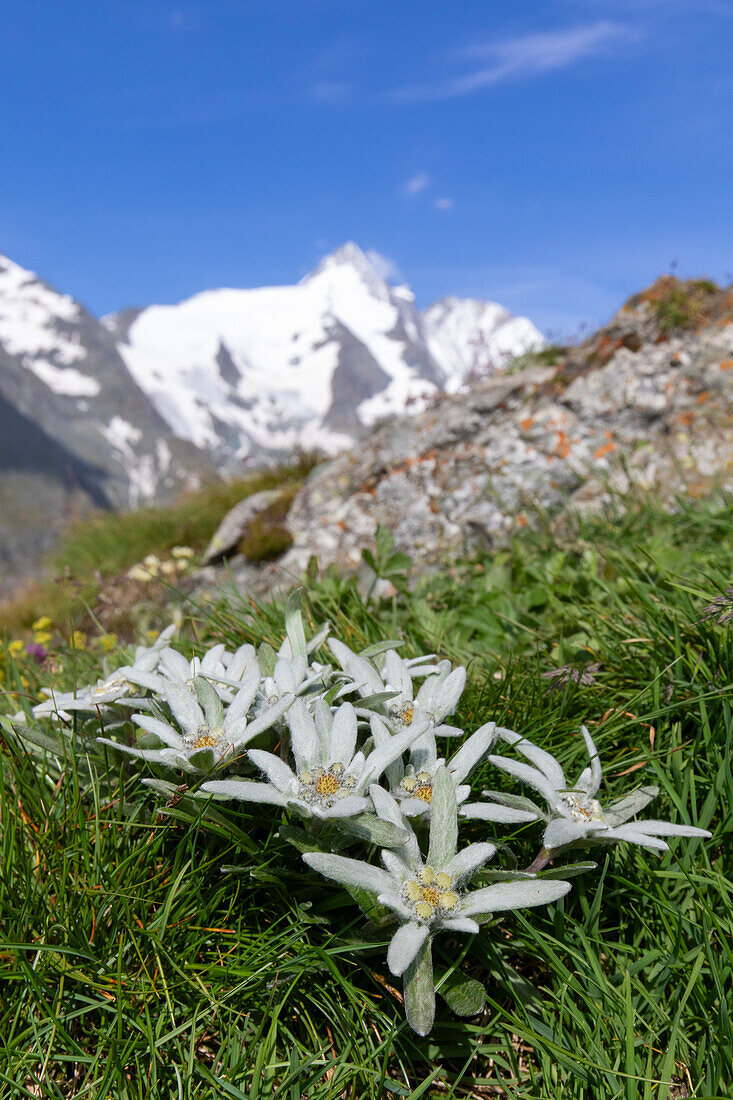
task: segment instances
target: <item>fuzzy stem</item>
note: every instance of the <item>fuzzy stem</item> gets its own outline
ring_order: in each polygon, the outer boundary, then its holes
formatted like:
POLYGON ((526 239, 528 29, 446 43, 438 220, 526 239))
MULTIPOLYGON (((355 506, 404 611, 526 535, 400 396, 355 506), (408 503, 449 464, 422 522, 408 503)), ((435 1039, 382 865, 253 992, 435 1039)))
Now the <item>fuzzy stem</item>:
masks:
POLYGON ((546 849, 542 848, 530 865, 526 868, 524 873, 536 873, 544 869, 551 861, 554 857, 554 855, 546 849))

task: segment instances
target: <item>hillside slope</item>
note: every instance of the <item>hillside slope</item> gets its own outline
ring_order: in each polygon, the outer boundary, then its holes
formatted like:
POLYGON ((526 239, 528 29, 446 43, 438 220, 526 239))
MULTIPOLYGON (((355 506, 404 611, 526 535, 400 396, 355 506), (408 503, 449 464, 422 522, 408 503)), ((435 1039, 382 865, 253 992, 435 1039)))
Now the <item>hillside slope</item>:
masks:
POLYGON ((733 491, 733 287, 722 292, 703 280, 682 283, 667 277, 628 302, 605 327, 578 347, 557 350, 555 363, 547 364, 548 352, 523 358, 522 369, 494 375, 468 392, 440 398, 422 414, 384 426, 350 452, 315 470, 296 498, 288 519, 294 546, 275 564, 254 573, 244 561, 229 563, 243 584, 269 588, 274 582, 292 583, 315 553, 322 565, 334 564, 348 571, 359 564, 362 547, 372 544, 379 524, 393 532, 397 546, 424 568, 476 546, 496 546, 508 541, 540 512, 557 515, 568 509, 598 509, 632 485, 652 490, 669 504, 678 493, 701 496, 717 486, 733 491))

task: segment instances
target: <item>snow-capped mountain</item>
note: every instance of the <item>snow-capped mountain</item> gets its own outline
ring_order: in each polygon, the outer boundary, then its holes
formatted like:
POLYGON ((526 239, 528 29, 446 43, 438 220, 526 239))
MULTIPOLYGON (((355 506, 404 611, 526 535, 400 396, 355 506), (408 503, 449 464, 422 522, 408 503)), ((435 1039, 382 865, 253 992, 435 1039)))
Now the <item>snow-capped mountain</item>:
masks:
POLYGON ((490 371, 511 356, 542 344, 542 336, 526 318, 515 318, 494 303, 447 298, 419 314, 408 286, 390 287, 356 244, 348 243, 329 255, 295 286, 207 290, 177 305, 160 306, 108 316, 102 320, 136 382, 174 434, 211 453, 221 470, 300 447, 336 452, 380 419, 409 410, 417 412, 438 389, 458 390, 469 376, 490 371))
POLYGON ((540 333, 528 318, 514 316, 505 308, 495 303, 469 298, 444 297, 427 308, 422 315, 425 336, 429 350, 444 376, 444 387, 449 394, 457 392, 473 379, 484 376, 514 357, 542 347, 544 341, 540 333))
POLYGON ((336 452, 348 446, 380 419, 420 409, 438 389, 456 390, 475 374, 485 373, 543 340, 532 324, 491 303, 447 298, 420 314, 408 286, 390 286, 356 245, 348 243, 331 254, 295 286, 207 290, 177 305, 125 310, 99 321, 71 296, 57 291, 32 272, 0 255, 0 590, 31 567, 69 517, 94 507, 127 507, 166 496, 205 477, 237 471, 252 463, 285 458, 299 448, 336 452))
MULTIPOLYGON (((179 487, 189 475, 211 467, 209 458, 175 437, 131 376, 107 331, 70 295, 59 293, 30 271, 0 255, 0 398, 20 416, 28 419, 49 440, 57 444, 58 453, 68 453, 68 461, 49 463, 49 474, 58 474, 61 469, 99 503, 130 506, 179 487)), ((17 455, 4 455, 3 466, 17 468, 24 464, 23 435, 19 431, 17 455)), ((7 434, 2 449, 7 450, 7 434)))

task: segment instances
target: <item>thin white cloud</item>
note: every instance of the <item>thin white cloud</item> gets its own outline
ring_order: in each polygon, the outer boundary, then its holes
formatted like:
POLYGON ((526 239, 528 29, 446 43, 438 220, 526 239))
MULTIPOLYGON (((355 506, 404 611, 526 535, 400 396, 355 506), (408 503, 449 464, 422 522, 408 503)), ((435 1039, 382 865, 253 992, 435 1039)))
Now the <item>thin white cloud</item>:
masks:
POLYGON ((431 179, 427 172, 423 171, 419 171, 407 181, 404 187, 404 192, 407 196, 412 197, 417 195, 429 188, 431 184, 431 179))
POLYGON ((540 32, 498 42, 476 43, 456 56, 465 61, 483 61, 487 62, 463 74, 436 85, 407 88, 396 91, 392 98, 415 102, 448 99, 468 95, 508 80, 516 80, 567 68, 578 61, 598 54, 637 36, 635 32, 625 25, 605 20, 588 25, 556 31, 540 32))
POLYGON ((453 209, 454 205, 454 200, 449 197, 439 197, 435 199, 434 204, 435 209, 443 211, 449 211, 453 209))
POLYGON ((312 99, 317 102, 325 104, 341 104, 351 100, 352 89, 351 85, 345 81, 329 80, 321 80, 314 85, 311 91, 312 99))

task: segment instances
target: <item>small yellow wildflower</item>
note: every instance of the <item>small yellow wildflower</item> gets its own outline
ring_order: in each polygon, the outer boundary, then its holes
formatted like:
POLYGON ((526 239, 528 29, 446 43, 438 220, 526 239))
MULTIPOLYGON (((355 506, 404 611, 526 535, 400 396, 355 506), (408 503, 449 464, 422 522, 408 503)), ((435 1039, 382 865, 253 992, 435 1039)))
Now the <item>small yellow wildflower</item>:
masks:
POLYGON ((85 649, 87 644, 87 637, 86 633, 80 630, 75 630, 72 635, 72 641, 74 649, 85 649))
POLYGON ((32 624, 32 629, 35 631, 45 631, 52 627, 52 620, 47 616, 42 616, 32 624))
POLYGON ((106 652, 112 652, 118 645, 118 636, 114 633, 110 633, 100 636, 99 641, 101 648, 106 652))
POLYGON ((49 643, 52 639, 52 634, 47 631, 43 630, 41 631, 37 631, 34 636, 34 642, 39 645, 45 645, 49 643))
POLYGON ((15 659, 25 652, 26 647, 24 642, 16 639, 10 642, 8 646, 9 652, 15 659))

